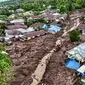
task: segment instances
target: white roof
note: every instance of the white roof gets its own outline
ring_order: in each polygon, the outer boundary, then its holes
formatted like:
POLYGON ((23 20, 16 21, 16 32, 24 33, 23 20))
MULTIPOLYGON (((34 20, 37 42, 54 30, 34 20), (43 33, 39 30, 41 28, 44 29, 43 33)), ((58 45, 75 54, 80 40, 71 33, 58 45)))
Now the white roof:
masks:
POLYGON ((61 20, 57 19, 56 18, 56 22, 59 22, 61 20))
POLYGON ((23 12, 25 10, 21 8, 20 8, 15 11, 19 12, 23 12))
POLYGON ((34 28, 30 27, 27 29, 27 32, 30 32, 35 31, 34 28))
POLYGON ((33 15, 33 13, 29 12, 24 12, 23 14, 24 16, 33 15))
POLYGON ((8 17, 9 18, 15 18, 15 16, 17 15, 13 14, 8 17))
POLYGON ((60 17, 60 19, 65 20, 64 17, 60 17))
POLYGON ((85 60, 85 43, 83 43, 74 48, 68 51, 67 50, 67 55, 69 55, 73 57, 73 58, 77 58, 80 62, 83 57, 85 60))
POLYGON ((58 16, 60 15, 60 14, 56 12, 57 13, 52 14, 58 16))
POLYGON ((7 54, 8 56, 8 53, 4 51, 2 51, 3 54, 7 54))
POLYGON ((77 71, 81 73, 84 73, 85 71, 85 65, 82 65, 77 71))
POLYGON ((0 23, 8 23, 6 21, 0 20, 0 23))
POLYGON ((14 35, 9 35, 5 37, 5 40, 7 40, 14 37, 14 35))
POLYGON ((28 32, 24 29, 22 28, 20 28, 15 30, 19 31, 23 33, 28 32))
POLYGON ((11 23, 24 23, 24 19, 16 19, 11 21, 9 22, 11 23))

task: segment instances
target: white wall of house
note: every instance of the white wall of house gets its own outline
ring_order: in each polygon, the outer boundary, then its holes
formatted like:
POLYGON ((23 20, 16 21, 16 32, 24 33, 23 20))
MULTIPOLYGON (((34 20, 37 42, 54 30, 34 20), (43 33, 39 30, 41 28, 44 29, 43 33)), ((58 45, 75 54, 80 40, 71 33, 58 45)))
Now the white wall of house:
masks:
POLYGON ((85 30, 82 30, 82 34, 85 35, 85 30))

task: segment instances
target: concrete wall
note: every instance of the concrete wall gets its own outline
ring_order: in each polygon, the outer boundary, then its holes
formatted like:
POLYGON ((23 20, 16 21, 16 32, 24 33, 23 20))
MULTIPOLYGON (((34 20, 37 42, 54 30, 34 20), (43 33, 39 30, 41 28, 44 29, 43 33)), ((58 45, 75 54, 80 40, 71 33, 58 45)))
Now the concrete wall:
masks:
POLYGON ((85 30, 82 30, 82 34, 85 35, 85 30))

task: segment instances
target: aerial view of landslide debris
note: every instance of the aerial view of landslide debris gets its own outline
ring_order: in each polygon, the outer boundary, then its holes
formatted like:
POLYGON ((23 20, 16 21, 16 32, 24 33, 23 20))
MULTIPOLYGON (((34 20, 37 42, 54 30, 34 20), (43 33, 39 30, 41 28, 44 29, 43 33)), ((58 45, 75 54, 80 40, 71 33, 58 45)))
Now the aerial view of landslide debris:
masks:
MULTIPOLYGON (((61 36, 64 32, 65 26, 64 29, 63 29, 55 34, 56 35, 52 34, 49 33, 39 37, 37 37, 33 39, 26 41, 17 41, 12 44, 14 45, 8 46, 8 48, 6 50, 9 54, 13 64, 13 68, 15 73, 15 79, 13 80, 11 80, 10 84, 13 85, 33 85, 35 84, 30 84, 33 82, 32 75, 36 69, 38 65, 41 61, 44 56, 48 54, 49 54, 50 51, 54 48, 55 48, 55 52, 54 50, 53 52, 48 63, 46 67, 45 72, 42 79, 39 83, 39 85, 81 85, 76 83, 75 82, 75 76, 74 71, 70 72, 72 70, 69 70, 69 69, 65 67, 65 63, 67 59, 65 53, 68 50, 76 46, 76 44, 72 43, 71 42, 68 37, 68 35, 61 37, 61 36), (60 44, 62 45, 56 46, 55 47, 56 41, 59 39, 64 39, 64 41, 60 44)), ((69 25, 68 23, 66 30, 68 30, 69 29, 69 25)))
MULTIPOLYGON (((61 36, 64 32, 64 30, 61 30, 61 31, 54 35, 55 34, 49 34, 49 33, 39 37, 37 37, 28 41, 17 41, 13 43, 13 45, 8 47, 6 51, 9 53, 11 59, 13 64, 13 68, 15 73, 15 79, 10 81, 11 85, 31 85, 31 84, 33 81, 32 76, 31 76, 37 67, 39 63, 40 63, 42 58, 46 55, 49 54, 50 50, 53 50, 51 49, 55 48, 55 51, 52 53, 51 58, 48 64, 47 63, 47 67, 43 77, 41 81, 40 83, 39 81, 39 85, 74 85, 73 82, 75 77, 73 76, 76 76, 72 74, 65 66, 66 58, 65 54, 66 50, 68 50, 77 45, 74 44, 69 41, 68 37, 62 37, 64 40, 60 46, 57 46, 55 47, 56 42, 59 37, 61 39, 60 35, 61 36)), ((66 29, 68 30, 68 26, 66 29)))
POLYGON ((0 0, 0 85, 85 85, 85 34, 85 0, 0 0))

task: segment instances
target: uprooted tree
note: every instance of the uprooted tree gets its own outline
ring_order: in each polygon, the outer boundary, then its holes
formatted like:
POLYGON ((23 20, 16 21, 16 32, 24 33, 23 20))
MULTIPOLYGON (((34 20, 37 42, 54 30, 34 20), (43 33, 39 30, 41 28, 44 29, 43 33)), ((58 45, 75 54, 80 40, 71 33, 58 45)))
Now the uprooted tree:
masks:
POLYGON ((80 36, 80 31, 78 30, 74 30, 70 32, 69 35, 70 39, 72 42, 79 41, 80 41, 80 37, 79 34, 80 36))

